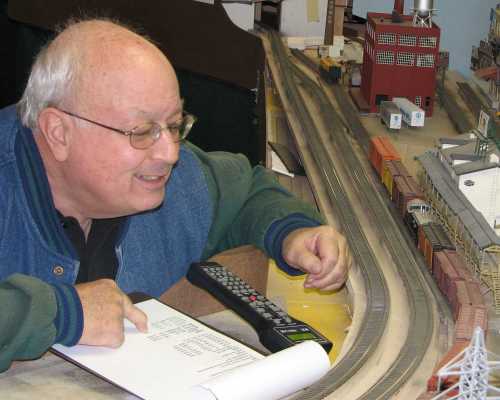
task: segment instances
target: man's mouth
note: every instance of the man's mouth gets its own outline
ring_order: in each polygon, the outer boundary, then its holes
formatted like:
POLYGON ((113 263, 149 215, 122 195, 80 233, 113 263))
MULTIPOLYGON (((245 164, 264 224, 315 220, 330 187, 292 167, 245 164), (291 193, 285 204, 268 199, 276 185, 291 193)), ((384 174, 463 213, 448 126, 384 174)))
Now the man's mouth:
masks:
POLYGON ((149 182, 157 181, 161 180, 165 178, 165 175, 137 175, 138 178, 145 181, 151 181, 149 182))

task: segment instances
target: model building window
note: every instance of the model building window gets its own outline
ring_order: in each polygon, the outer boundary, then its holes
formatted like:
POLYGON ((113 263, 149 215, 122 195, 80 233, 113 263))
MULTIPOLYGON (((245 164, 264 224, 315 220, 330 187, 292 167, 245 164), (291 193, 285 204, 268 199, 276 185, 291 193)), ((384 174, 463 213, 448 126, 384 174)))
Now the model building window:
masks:
POLYGON ((399 45, 406 46, 416 46, 417 40, 416 36, 412 35, 403 34, 399 36, 399 45))
POLYGON ((420 96, 416 96, 415 99, 415 105, 419 107, 423 106, 422 105, 422 97, 420 96))
POLYGON ((417 58, 417 66, 420 67, 434 67, 434 55, 432 54, 419 54, 417 58))
POLYGON ((379 64, 391 65, 394 64, 394 53, 389 51, 378 51, 376 54, 376 63, 379 64))
POLYGON ((396 44, 396 35, 393 33, 382 33, 378 34, 378 43, 381 44, 392 45, 396 44))
POLYGON ((420 47, 424 47, 435 48, 437 45, 437 38, 435 37, 421 37, 420 40, 420 47))
POLYGON ((397 58, 397 65, 406 66, 410 66, 414 65, 415 54, 413 53, 399 52, 397 58))

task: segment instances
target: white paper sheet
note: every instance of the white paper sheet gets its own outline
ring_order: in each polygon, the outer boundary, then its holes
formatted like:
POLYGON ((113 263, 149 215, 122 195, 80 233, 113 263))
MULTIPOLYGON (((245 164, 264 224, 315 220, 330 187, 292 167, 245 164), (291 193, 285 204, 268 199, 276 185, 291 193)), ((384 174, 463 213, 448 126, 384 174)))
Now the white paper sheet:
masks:
POLYGON ((141 333, 129 322, 125 320, 125 343, 117 349, 79 345, 70 348, 55 344, 54 349, 83 367, 146 400, 174 399, 179 400, 272 399, 274 400, 307 386, 324 374, 330 365, 328 357, 319 344, 310 341, 264 358, 264 356, 248 347, 155 300, 150 300, 136 304, 148 315, 149 333, 141 333), (252 397, 241 397, 254 391, 256 386, 275 397, 264 397, 259 394, 252 397), (237 370, 247 365, 248 370, 237 370), (254 380, 260 379, 258 385, 253 384, 254 380), (269 377, 274 371, 275 380, 269 377))
POLYGON ((212 394, 216 400, 257 400, 278 400, 310 385, 319 379, 328 371, 330 364, 328 356, 321 345, 313 341, 306 341, 257 361, 235 369, 200 385, 212 394))

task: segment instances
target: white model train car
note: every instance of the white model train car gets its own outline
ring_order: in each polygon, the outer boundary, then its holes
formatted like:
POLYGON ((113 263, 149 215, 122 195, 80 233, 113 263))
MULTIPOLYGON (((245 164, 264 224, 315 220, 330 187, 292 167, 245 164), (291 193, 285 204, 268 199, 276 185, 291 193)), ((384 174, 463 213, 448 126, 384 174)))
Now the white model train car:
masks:
POLYGON ((401 129, 402 114, 398 106, 394 102, 390 101, 382 101, 380 104, 380 116, 381 120, 389 129, 393 130, 397 130, 401 129))
POLYGON ((392 100, 399 108, 401 112, 403 121, 410 127, 423 127, 425 120, 425 111, 420 108, 406 98, 398 97, 394 97, 392 100))

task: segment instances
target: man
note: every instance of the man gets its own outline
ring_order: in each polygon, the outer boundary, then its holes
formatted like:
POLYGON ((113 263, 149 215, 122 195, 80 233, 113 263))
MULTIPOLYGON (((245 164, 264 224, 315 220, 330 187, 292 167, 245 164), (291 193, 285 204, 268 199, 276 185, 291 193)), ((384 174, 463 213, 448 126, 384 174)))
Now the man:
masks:
POLYGON ((293 274, 307 273, 305 287, 333 291, 345 282, 350 257, 344 237, 332 228, 321 224, 319 215, 308 206, 295 199, 262 167, 252 168, 243 156, 224 153, 206 153, 187 142, 182 143, 195 118, 185 113, 174 70, 163 54, 150 42, 127 29, 109 21, 91 20, 68 25, 37 57, 17 113, 12 106, 0 111, 0 275, 0 296, 9 306, 0 315, 0 368, 6 368, 12 359, 36 357, 55 342, 72 346, 76 343, 117 347, 123 342, 123 319, 128 318, 143 332, 147 324, 145 315, 131 304, 124 292, 140 291, 159 296, 182 277, 190 264, 228 248, 250 243, 266 251, 287 272, 293 274))

